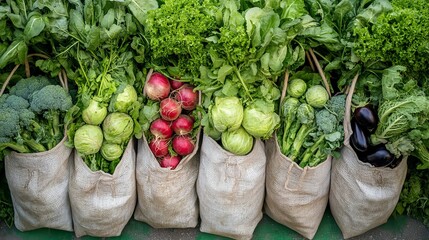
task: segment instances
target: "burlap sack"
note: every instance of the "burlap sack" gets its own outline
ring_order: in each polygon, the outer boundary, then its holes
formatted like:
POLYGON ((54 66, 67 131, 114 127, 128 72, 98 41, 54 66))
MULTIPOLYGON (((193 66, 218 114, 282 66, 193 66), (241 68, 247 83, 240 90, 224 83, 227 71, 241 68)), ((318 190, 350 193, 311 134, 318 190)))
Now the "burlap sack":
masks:
MULTIPOLYGON (((345 138, 344 145, 341 151, 341 158, 333 160, 331 175, 331 184, 329 198, 329 203, 331 212, 337 224, 341 230, 344 238, 350 238, 364 233, 386 222, 394 210, 399 198, 402 187, 404 183, 407 171, 407 160, 405 157, 398 166, 393 169, 386 167, 374 167, 367 163, 361 162, 354 151, 351 147, 349 141, 352 131, 350 124, 350 117, 351 95, 349 95, 346 107, 346 113, 344 121, 345 131, 345 138)), ((352 84, 351 93, 353 92, 354 84, 352 84)), ((353 81, 356 82, 357 78, 353 81)))
POLYGON ((120 161, 115 170, 113 175, 100 171, 92 172, 79 156, 75 152, 74 164, 71 169, 71 173, 69 186, 71 206, 75 233, 77 237, 87 235, 101 237, 119 236, 126 225, 132 216, 136 203, 135 163, 136 155, 133 143, 133 139, 131 139, 128 144, 120 161))
POLYGON ((266 176, 266 195, 264 209, 267 215, 274 220, 292 229, 308 239, 312 239, 317 231, 327 206, 328 200, 330 179, 331 159, 330 155, 325 161, 314 167, 306 167, 302 168, 296 163, 281 153, 277 140, 276 134, 266 142, 267 165, 266 176))
POLYGON ((232 238, 237 239, 251 239, 254 231, 257 225, 262 218, 262 210, 265 186, 265 170, 266 158, 264 150, 264 143, 260 140, 256 140, 253 149, 248 155, 242 156, 235 155, 224 150, 218 143, 204 133, 201 149, 200 165, 197 183, 197 193, 199 198, 201 222, 200 231, 232 238))
POLYGON ((22 231, 26 231, 41 228, 49 228, 69 231, 73 231, 72 220, 68 191, 70 164, 72 160, 72 149, 65 146, 66 136, 59 144, 49 151, 37 153, 25 153, 25 154, 13 152, 5 156, 5 169, 7 181, 10 189, 14 210, 14 221, 16 228, 22 231))
POLYGON ((173 170, 161 167, 149 147, 145 136, 138 142, 138 147, 136 169, 136 173, 138 201, 134 216, 135 219, 146 223, 155 228, 195 228, 198 223, 198 204, 195 186, 198 174, 199 158, 199 133, 194 151, 189 155, 182 159, 178 166, 173 170))

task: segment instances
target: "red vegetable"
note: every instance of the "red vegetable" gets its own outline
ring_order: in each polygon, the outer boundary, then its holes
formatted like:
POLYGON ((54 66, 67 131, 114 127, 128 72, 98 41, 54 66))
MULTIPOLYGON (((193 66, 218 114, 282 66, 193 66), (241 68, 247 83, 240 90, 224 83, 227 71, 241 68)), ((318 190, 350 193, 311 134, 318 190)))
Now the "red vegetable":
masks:
POLYGON ((174 90, 179 88, 184 85, 184 82, 183 82, 176 80, 170 80, 170 84, 172 89, 174 90))
POLYGON ((194 120, 189 116, 184 114, 180 114, 179 117, 172 122, 172 126, 171 127, 175 134, 179 135, 183 135, 187 134, 191 132, 193 128, 194 120))
POLYGON ((175 136, 172 141, 172 146, 174 151, 178 154, 182 156, 185 156, 189 154, 194 150, 195 146, 194 142, 190 136, 188 135, 178 135, 180 136, 175 136))
POLYGON ((198 103, 198 92, 194 91, 192 86, 188 84, 186 84, 179 89, 175 95, 175 99, 180 103, 183 109, 188 110, 194 110, 196 107, 198 103))
POLYGON ((158 139, 165 139, 169 138, 173 135, 173 131, 170 126, 171 123, 163 119, 159 118, 158 118, 151 123, 150 128, 150 132, 158 139))
POLYGON ((159 161, 161 167, 164 168, 170 168, 171 170, 175 169, 180 162, 181 158, 180 156, 176 156, 166 155, 159 161))
POLYGON ((164 99, 168 97, 170 93, 170 83, 168 79, 163 75, 161 73, 155 72, 150 77, 146 83, 144 87, 144 92, 147 97, 152 100, 160 100, 164 99))
POLYGON ((160 114, 162 118, 168 121, 172 121, 176 119, 181 113, 182 109, 180 103, 175 100, 171 98, 165 98, 167 99, 163 99, 160 103, 160 114))
POLYGON ((149 144, 149 148, 150 148, 155 157, 162 157, 167 155, 168 153, 168 148, 169 140, 167 139, 158 139, 154 138, 156 139, 152 139, 149 144))

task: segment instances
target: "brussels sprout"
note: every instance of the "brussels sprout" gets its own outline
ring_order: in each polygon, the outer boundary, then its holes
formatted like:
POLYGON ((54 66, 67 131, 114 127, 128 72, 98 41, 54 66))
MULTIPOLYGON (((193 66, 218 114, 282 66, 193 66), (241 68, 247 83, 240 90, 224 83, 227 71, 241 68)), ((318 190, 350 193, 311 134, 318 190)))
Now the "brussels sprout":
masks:
POLYGON ((287 94, 292 97, 297 98, 302 97, 300 96, 304 95, 307 90, 307 85, 305 81, 301 79, 294 79, 290 81, 288 86, 287 87, 287 94))
POLYGON ((235 97, 215 97, 215 105, 209 107, 209 112, 211 115, 211 120, 212 118, 214 128, 220 132, 231 131, 238 129, 241 125, 243 117, 243 107, 239 98, 235 97))
POLYGON ((259 138, 266 139, 270 138, 273 133, 280 123, 280 118, 275 112, 275 104, 259 99, 249 105, 244 109, 242 125, 247 132, 253 136, 259 138))
POLYGON ((102 145, 103 141, 103 133, 100 127, 98 126, 86 124, 86 125, 81 126, 80 128, 76 130, 74 138, 74 145, 77 151, 82 154, 85 155, 93 154, 97 153, 100 149, 102 145))
POLYGON ((102 125, 103 129, 104 137, 108 142, 112 143, 121 144, 127 141, 131 136, 133 132, 134 124, 133 119, 127 114, 114 112, 116 113, 110 113, 104 120, 102 125))
POLYGON ((93 99, 91 99, 89 104, 82 112, 82 117, 85 122, 85 123, 93 125, 98 125, 102 123, 107 114, 107 107, 103 106, 97 101, 93 99))
POLYGON ((321 108, 326 104, 329 99, 329 96, 327 91, 323 86, 319 85, 314 85, 308 89, 305 95, 305 96, 307 103, 313 107, 317 108, 321 108))
POLYGON ((100 151, 103 158, 109 161, 117 160, 118 159, 122 156, 123 150, 123 149, 121 146, 121 145, 113 143, 109 143, 105 141, 102 145, 100 151))
POLYGON ((253 138, 243 127, 239 127, 237 130, 231 131, 223 132, 221 138, 221 142, 224 148, 225 149, 230 152, 237 155, 245 155, 249 153, 252 149, 253 147, 253 138))
POLYGON ((137 101, 137 93, 135 89, 132 85, 128 84, 121 84, 118 89, 117 92, 112 98, 110 102, 109 109, 110 112, 120 112, 124 113, 128 112, 129 107, 135 102, 137 101))

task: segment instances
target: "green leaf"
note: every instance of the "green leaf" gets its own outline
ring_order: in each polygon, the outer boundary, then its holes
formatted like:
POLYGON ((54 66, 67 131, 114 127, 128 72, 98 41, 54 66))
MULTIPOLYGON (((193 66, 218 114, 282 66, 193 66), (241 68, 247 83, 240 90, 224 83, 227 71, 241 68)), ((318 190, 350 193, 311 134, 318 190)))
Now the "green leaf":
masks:
POLYGON ((128 6, 130 10, 136 19, 137 19, 140 24, 144 25, 147 17, 147 12, 150 10, 157 9, 158 7, 158 2, 155 0, 131 0, 128 6))
POLYGON ((305 7, 305 5, 304 0, 282 0, 280 6, 283 10, 282 11, 281 18, 284 19, 295 19, 300 17, 308 13, 305 7))
POLYGON ((0 68, 4 67, 9 63, 15 60, 16 63, 23 63, 27 54, 28 47, 27 46, 25 42, 21 40, 15 40, 7 49, 0 58, 0 68))
POLYGON ((219 70, 218 74, 217 81, 221 83, 224 83, 225 81, 226 76, 230 74, 234 71, 234 68, 232 66, 228 65, 223 65, 219 70))
POLYGON ((7 13, 7 15, 11 21, 13 25, 17 28, 24 29, 24 26, 25 28, 23 21, 24 23, 24 20, 22 16, 18 14, 9 13, 8 15, 7 13))
POLYGON ((43 31, 45 27, 45 23, 43 19, 41 14, 37 13, 34 13, 30 18, 26 25, 24 30, 24 34, 26 41, 27 41, 37 36, 43 31))

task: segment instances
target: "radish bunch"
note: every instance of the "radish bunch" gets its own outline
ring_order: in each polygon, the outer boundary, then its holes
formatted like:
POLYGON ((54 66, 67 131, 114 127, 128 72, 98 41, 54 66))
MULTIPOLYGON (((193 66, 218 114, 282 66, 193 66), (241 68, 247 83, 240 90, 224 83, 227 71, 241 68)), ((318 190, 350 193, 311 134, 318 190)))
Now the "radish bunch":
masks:
POLYGON ((183 157, 193 152, 196 143, 191 134, 194 127, 194 120, 192 113, 195 109, 198 103, 198 94, 191 85, 175 80, 170 80, 161 73, 153 72, 145 84, 144 93, 151 100, 159 102, 159 111, 160 117, 151 122, 149 130, 150 134, 149 139, 149 147, 154 155, 158 160, 161 167, 166 168, 175 169, 183 157))

